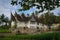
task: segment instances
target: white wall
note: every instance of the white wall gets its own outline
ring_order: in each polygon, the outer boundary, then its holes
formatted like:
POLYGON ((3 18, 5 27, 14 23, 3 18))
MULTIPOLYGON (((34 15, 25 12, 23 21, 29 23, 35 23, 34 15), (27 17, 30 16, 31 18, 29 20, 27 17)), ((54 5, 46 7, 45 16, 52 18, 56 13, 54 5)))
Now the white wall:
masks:
POLYGON ((26 23, 25 25, 25 22, 22 22, 18 21, 17 24, 17 28, 21 27, 25 27, 26 23))
MULTIPOLYGON (((36 27, 42 28, 43 26, 40 22, 38 26, 37 22, 34 23, 36 24, 31 24, 29 20, 27 23, 18 21, 17 24, 17 28, 23 27, 34 28, 38 28, 36 27)), ((12 21, 11 26, 12 27, 16 24, 14 23, 16 22, 12 21)), ((44 24, 44 28, 47 28, 46 24, 45 26, 44 24)))
POLYGON ((13 20, 11 23, 11 27, 12 27, 16 24, 15 23, 13 20))
POLYGON ((38 27, 38 26, 36 21, 35 24, 31 24, 30 21, 27 23, 28 28, 34 28, 38 27))

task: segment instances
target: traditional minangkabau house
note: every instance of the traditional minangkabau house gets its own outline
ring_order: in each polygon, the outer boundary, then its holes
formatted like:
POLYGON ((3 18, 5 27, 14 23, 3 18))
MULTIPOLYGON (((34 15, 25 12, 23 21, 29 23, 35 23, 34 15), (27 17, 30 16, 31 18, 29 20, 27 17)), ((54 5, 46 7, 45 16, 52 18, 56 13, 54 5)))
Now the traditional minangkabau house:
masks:
MULTIPOLYGON (((22 28, 35 29, 40 29, 40 31, 43 27, 42 24, 41 24, 38 16, 37 15, 25 16, 23 13, 20 15, 15 12, 14 16, 11 12, 11 28, 16 28, 13 30, 17 31, 15 30, 22 30, 22 28)), ((45 28, 47 28, 46 25, 45 28)), ((24 31, 25 31, 25 30, 24 29, 24 31)), ((31 32, 31 31, 30 30, 30 32, 31 32)))

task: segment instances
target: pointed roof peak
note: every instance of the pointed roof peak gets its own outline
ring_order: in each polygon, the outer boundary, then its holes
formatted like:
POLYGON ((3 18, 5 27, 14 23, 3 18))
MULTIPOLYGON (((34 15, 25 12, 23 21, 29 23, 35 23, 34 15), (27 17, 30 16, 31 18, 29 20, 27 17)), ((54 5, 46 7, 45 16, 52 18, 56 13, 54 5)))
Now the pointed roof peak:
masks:
POLYGON ((15 21, 15 17, 14 16, 11 11, 11 21, 15 21))

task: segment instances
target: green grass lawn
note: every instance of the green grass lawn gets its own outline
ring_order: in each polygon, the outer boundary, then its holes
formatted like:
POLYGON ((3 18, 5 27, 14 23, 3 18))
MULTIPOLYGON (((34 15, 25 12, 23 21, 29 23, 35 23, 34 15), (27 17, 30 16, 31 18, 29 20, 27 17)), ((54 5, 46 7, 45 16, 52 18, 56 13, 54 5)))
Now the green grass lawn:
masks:
POLYGON ((0 40, 60 40, 60 32, 55 32, 57 33, 53 32, 55 33, 46 33, 33 35, 32 34, 28 35, 29 34, 25 35, 14 35, 4 36, 0 37, 0 40))
POLYGON ((6 29, 0 29, 0 33, 7 33, 12 32, 10 30, 6 29))

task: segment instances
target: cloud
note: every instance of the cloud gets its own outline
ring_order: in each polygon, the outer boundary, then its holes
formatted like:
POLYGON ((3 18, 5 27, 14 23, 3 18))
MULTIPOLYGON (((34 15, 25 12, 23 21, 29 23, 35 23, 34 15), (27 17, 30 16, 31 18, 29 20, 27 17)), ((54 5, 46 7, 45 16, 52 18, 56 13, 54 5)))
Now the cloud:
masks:
POLYGON ((10 12, 9 14, 10 10, 11 9, 7 9, 2 6, 0 6, 0 15, 3 14, 8 17, 10 17, 10 12))
POLYGON ((0 0, 0 15, 3 14, 7 16, 8 17, 10 17, 10 12, 9 14, 10 10, 10 6, 8 5, 10 5, 8 0, 0 0), (7 3, 7 1, 8 1, 8 2, 7 3))
POLYGON ((7 17, 11 18, 10 17, 11 12, 10 14, 11 10, 12 11, 14 15, 14 11, 15 11, 17 7, 13 6, 13 8, 10 3, 11 1, 12 0, 7 1, 9 0, 0 0, 0 15, 3 14, 7 17))
POLYGON ((56 15, 60 14, 60 7, 57 8, 51 11, 52 12, 56 15))

